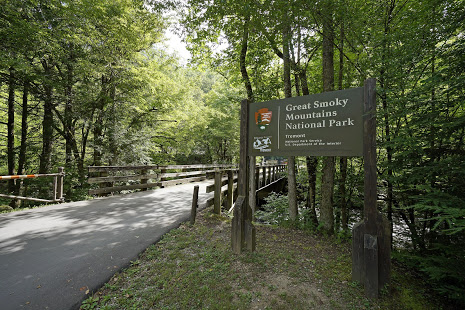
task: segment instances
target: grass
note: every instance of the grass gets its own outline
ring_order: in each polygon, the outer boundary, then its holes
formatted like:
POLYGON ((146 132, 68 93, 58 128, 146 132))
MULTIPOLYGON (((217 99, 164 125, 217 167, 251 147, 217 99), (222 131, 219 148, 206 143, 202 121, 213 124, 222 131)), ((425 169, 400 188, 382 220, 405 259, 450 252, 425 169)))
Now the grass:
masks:
POLYGON ((179 228, 170 232, 158 243, 149 248, 129 267, 116 275, 98 291, 83 302, 81 309, 441 309, 426 293, 428 289, 407 272, 394 266, 391 287, 386 289, 379 300, 371 301, 365 298, 362 287, 351 281, 350 243, 337 243, 334 238, 317 236, 297 230, 261 225, 257 225, 257 251, 252 253, 248 252, 238 255, 233 254, 230 248, 230 219, 216 216, 205 210, 199 213, 195 226, 184 224, 179 228))

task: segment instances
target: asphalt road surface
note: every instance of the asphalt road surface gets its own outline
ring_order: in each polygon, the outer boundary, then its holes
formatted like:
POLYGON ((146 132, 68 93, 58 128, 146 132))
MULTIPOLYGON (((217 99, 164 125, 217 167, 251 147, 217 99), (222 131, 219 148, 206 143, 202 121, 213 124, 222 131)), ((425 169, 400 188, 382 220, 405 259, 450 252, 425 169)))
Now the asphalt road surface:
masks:
POLYGON ((157 241, 167 232, 189 219, 194 185, 200 185, 199 196, 199 203, 205 202, 210 195, 204 193, 207 182, 176 186, 131 194, 49 206, 42 208, 0 215, 0 310, 17 309, 79 309, 81 302, 110 279, 113 274, 137 258, 138 254, 157 241))

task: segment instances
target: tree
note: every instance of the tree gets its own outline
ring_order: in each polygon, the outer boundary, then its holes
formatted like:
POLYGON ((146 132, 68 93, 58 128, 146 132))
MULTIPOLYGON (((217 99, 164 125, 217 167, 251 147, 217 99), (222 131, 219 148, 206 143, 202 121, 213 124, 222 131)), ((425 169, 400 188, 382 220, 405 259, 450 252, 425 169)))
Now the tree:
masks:
MULTIPOLYGON (((289 22, 288 12, 285 12, 284 19, 282 24, 283 30, 283 71, 284 89, 285 97, 288 98, 292 97, 291 70, 290 41, 291 31, 290 20, 289 22)), ((295 156, 288 156, 288 190, 289 212, 289 216, 291 220, 295 221, 298 216, 297 193, 295 165, 295 156)))
MULTIPOLYGON (((48 173, 62 158, 66 165, 68 194, 70 191, 74 172, 77 167, 77 178, 82 185, 85 180, 85 165, 87 145, 90 130, 103 124, 99 122, 94 126, 93 118, 97 115, 94 103, 101 91, 94 91, 96 87, 103 88, 94 82, 101 79, 103 71, 109 70, 127 78, 133 78, 128 75, 122 75, 128 62, 139 52, 148 47, 157 39, 161 30, 161 20, 158 15, 150 13, 141 1, 120 1, 92 3, 82 1, 64 2, 50 0, 37 2, 25 2, 19 11, 16 4, 8 0, 1 9, 0 14, 2 22, 1 33, 4 38, 0 46, 0 71, 3 75, 10 68, 16 67, 14 83, 16 87, 15 93, 20 93, 19 86, 23 86, 23 101, 20 156, 18 158, 18 172, 28 165, 34 167, 38 161, 39 172, 48 173), (28 109, 28 95, 36 102, 41 102, 41 126, 36 117, 28 122, 41 128, 41 134, 38 138, 42 145, 39 156, 25 156, 28 152, 27 135, 28 115, 37 105, 28 109), (59 148, 54 150, 54 145, 60 145, 64 139, 64 146, 63 158, 59 148), (62 141, 56 134, 62 136, 62 141)), ((112 89, 117 96, 117 79, 113 79, 112 89)), ((14 157, 14 146, 9 153, 14 157)), ((15 190, 18 194, 20 189, 17 184, 15 190)))
MULTIPOLYGON (((323 35, 323 59, 323 91, 330 91, 334 90, 334 41, 333 6, 331 1, 327 1, 323 8, 322 22, 323 28, 322 37, 323 35)), ((335 166, 335 158, 331 156, 323 158, 323 163, 321 195, 322 197, 320 209, 320 223, 324 231, 330 234, 334 233, 333 189, 334 191, 335 166)))

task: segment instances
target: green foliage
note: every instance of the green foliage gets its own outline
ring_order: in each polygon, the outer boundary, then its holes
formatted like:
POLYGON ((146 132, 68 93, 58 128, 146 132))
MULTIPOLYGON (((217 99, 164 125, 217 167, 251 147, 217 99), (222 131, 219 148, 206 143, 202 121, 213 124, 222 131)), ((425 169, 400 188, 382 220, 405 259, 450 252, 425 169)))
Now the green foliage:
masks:
POLYGON ((456 243, 452 246, 445 242, 432 244, 429 249, 421 253, 410 253, 404 252, 394 253, 394 257, 411 268, 419 271, 423 276, 431 285, 432 289, 450 300, 459 307, 465 305, 465 300, 463 293, 465 286, 465 273, 462 267, 463 254, 465 250, 462 237, 460 243, 456 243))
POLYGON ((272 192, 269 196, 265 197, 265 202, 255 214, 257 221, 273 225, 276 225, 286 227, 291 227, 315 232, 317 229, 310 220, 310 210, 303 207, 303 203, 300 204, 299 209, 299 217, 295 221, 289 220, 289 206, 287 194, 277 193, 272 192))
MULTIPOLYGON (((40 1, 25 2, 19 11, 14 1, 7 1, 0 9, 0 33, 3 39, 0 44, 0 93, 3 99, 8 97, 8 79, 10 67, 15 70, 15 111, 14 160, 17 167, 20 147, 25 146, 23 173, 36 173, 41 166, 53 171, 58 166, 65 166, 65 192, 67 200, 85 200, 87 190, 86 165, 125 165, 149 163, 206 163, 235 161, 238 150, 238 114, 240 93, 226 76, 222 77, 204 68, 182 67, 176 58, 165 53, 162 45, 153 43, 160 42, 166 24, 161 12, 176 3, 152 1, 153 11, 143 1, 135 0, 62 2, 53 0, 40 1), (25 104, 22 96, 28 84, 29 89, 26 97, 29 108, 27 116, 22 114, 21 105, 25 104), (45 155, 41 154, 46 144, 52 146, 45 155), (53 111, 45 113, 46 100, 53 111), (53 119, 44 126, 45 114, 53 119), (24 116, 28 126, 23 126, 20 118, 24 116), (24 132, 26 139, 21 141, 24 132)), ((34 196, 42 186, 39 181, 31 183, 29 187, 19 186, 20 191, 34 196)), ((0 167, 6 171, 7 151, 5 145, 0 145, 0 167)), ((0 118, 7 119, 6 101, 0 101, 0 118)), ((6 128, 1 124, 0 133, 5 134, 6 128)))
POLYGON ((92 297, 94 296, 90 296, 90 297, 83 301, 80 308, 82 310, 89 310, 96 309, 98 305, 100 299, 98 296, 92 297))
POLYGON ((265 198, 265 203, 262 207, 262 209, 256 211, 255 215, 257 219, 266 223, 271 224, 283 225, 285 223, 289 221, 288 202, 288 196, 286 195, 275 193, 274 192, 265 198))

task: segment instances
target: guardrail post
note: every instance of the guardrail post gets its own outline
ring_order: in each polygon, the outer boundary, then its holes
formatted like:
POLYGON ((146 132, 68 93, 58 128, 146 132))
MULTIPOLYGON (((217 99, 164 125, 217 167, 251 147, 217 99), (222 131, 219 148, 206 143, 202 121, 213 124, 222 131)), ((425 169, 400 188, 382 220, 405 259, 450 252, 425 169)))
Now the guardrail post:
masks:
POLYGON ((231 210, 232 206, 233 208, 234 199, 233 195, 234 183, 234 173, 232 169, 231 169, 227 171, 228 179, 227 199, 227 209, 231 210))
MULTIPOLYGON (((146 177, 144 180, 144 176, 147 175, 147 170, 145 169, 141 169, 141 179, 140 183, 143 184, 147 184, 148 179, 147 181, 146 177)), ((146 191, 149 189, 147 188, 142 188, 141 191, 146 191)))
POLYGON ((221 212, 221 185, 222 173, 219 169, 215 170, 215 179, 214 202, 214 208, 213 212, 216 214, 220 214, 221 212))
POLYGON ((57 198, 62 202, 64 202, 63 191, 64 175, 65 175, 64 171, 64 167, 59 167, 58 170, 59 175, 58 178, 55 178, 56 182, 57 182, 55 194, 55 201, 57 198))
MULTIPOLYGON (((167 178, 162 176, 166 173, 166 168, 162 167, 160 167, 160 182, 167 180, 165 179, 167 178)), ((163 188, 165 187, 161 185, 160 187, 163 188)))
MULTIPOLYGON (((99 188, 113 187, 113 182, 104 182, 106 183, 101 183, 99 184, 99 188)), ((101 171, 103 172, 99 172, 98 175, 100 177, 107 177, 109 176, 108 171, 101 171)), ((107 196, 110 194, 106 193, 101 193, 97 195, 101 197, 105 196, 107 196)))
POLYGON ((55 201, 57 200, 57 182, 58 176, 54 176, 53 179, 53 193, 52 200, 55 201))
POLYGON ((194 188, 192 204, 191 210, 191 214, 190 223, 191 225, 195 224, 196 215, 197 211, 198 203, 198 199, 199 187, 197 184, 194 188))

